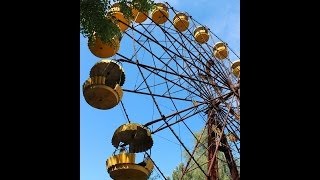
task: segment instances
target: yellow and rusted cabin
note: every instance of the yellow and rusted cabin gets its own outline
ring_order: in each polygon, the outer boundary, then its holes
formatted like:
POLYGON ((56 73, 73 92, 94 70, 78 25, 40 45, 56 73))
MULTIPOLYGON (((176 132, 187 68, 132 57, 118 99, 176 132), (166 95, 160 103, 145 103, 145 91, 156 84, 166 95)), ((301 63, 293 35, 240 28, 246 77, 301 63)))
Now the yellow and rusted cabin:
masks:
POLYGON ((220 60, 222 60, 228 57, 229 52, 228 51, 226 44, 222 42, 218 42, 214 45, 213 49, 213 53, 216 58, 220 60))
POLYGON ((119 3, 116 3, 111 6, 109 14, 114 17, 114 18, 118 20, 117 24, 121 32, 123 32, 128 29, 131 23, 131 21, 125 17, 123 13, 121 12, 121 8, 119 3))
POLYGON ((209 39, 209 32, 207 28, 203 26, 198 26, 194 31, 194 37, 197 42, 201 44, 206 43, 209 39))
POLYGON ((120 152, 119 154, 109 157, 106 162, 107 170, 111 178, 115 180, 123 180, 127 179, 134 180, 147 180, 151 173, 154 167, 154 165, 151 159, 150 158, 146 158, 143 162, 139 163, 135 163, 135 155, 134 153, 120 152))
POLYGON ((239 77, 240 73, 240 60, 237 60, 233 62, 231 66, 231 69, 233 73, 236 77, 239 77))
POLYGON ((94 37, 92 41, 88 41, 89 50, 90 50, 92 54, 100 58, 106 58, 114 56, 118 51, 120 47, 120 41, 118 37, 114 37, 110 42, 111 43, 104 43, 100 38, 96 37, 94 37))
POLYGON ((95 108, 104 110, 112 108, 116 106, 121 100, 123 95, 122 86, 125 80, 125 76, 124 71, 120 65, 116 62, 112 60, 102 60, 97 63, 92 67, 90 72, 90 76, 83 85, 83 94, 85 99, 88 104, 95 108))
POLYGON ((189 20, 188 16, 184 13, 180 12, 181 13, 177 13, 173 20, 174 27, 180 32, 182 32, 188 29, 189 25, 189 20))
POLYGON ((135 21, 137 23, 143 23, 148 17, 148 12, 141 12, 134 8, 132 8, 133 21, 135 21))
POLYGON ((113 136, 112 139, 112 144, 114 147, 118 147, 120 143, 128 144, 129 146, 129 152, 132 153, 144 152, 150 149, 153 145, 153 139, 152 139, 150 130, 143 126, 139 124, 135 123, 128 123, 122 125, 115 131, 113 136))
POLYGON ((166 22, 168 20, 169 16, 169 12, 168 8, 165 4, 161 3, 156 3, 156 4, 151 14, 151 17, 153 21, 157 24, 162 24, 166 22))

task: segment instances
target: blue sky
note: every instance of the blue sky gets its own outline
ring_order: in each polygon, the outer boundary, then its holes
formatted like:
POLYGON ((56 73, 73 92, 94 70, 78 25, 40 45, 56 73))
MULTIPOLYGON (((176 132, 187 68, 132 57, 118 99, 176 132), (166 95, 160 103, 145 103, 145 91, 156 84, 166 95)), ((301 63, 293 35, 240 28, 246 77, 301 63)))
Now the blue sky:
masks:
MULTIPOLYGON (((101 110, 95 109, 87 104, 84 99, 82 93, 82 85, 89 76, 90 69, 100 59, 91 54, 87 45, 87 40, 80 34, 80 79, 79 83, 80 97, 80 176, 81 180, 92 180, 111 179, 106 171, 105 160, 110 157, 115 149, 111 144, 111 139, 114 132, 119 126, 127 122, 120 104, 109 110, 101 110)), ((199 22, 209 27, 211 31, 224 41, 240 56, 240 0, 225 0, 221 1, 213 0, 168 0, 167 2, 177 10, 186 12, 199 22)), ((154 144, 151 156, 163 173, 167 176, 171 176, 173 170, 182 160, 181 147, 170 131, 167 129, 153 135, 154 144)), ((129 117, 131 121, 143 124, 152 120, 159 118, 159 114, 152 101, 151 97, 125 92, 124 96, 122 100, 129 117)), ((126 79, 123 88, 128 89, 133 89, 141 80, 141 76, 138 75, 138 69, 134 66, 129 64, 123 63, 123 67, 126 75, 126 79)), ((119 53, 128 57, 132 57, 134 43, 125 35, 121 42, 119 53)), ((173 128, 183 141, 188 147, 192 147, 192 140, 188 134, 187 130, 180 125, 175 125, 173 128)), ((167 115, 174 112, 172 103, 165 99, 158 98, 157 101, 162 112, 167 115)), ((202 126, 204 122, 199 116, 185 120, 193 131, 198 131, 202 126)), ((176 101, 177 110, 191 106, 191 102, 176 101)), ((148 58, 141 52, 137 56, 141 62, 148 63, 148 58)), ((161 50, 154 48, 153 52, 160 55, 162 54, 161 50)), ((157 90, 159 92, 166 87, 160 85, 157 90)), ((177 92, 176 96, 184 96, 183 92, 177 92)), ((231 61, 236 60, 236 57, 230 56, 231 61)), ((152 77, 154 82, 162 80, 152 77)), ((115 56, 108 59, 119 58, 115 56)), ((170 19, 173 19, 171 14, 170 19)))

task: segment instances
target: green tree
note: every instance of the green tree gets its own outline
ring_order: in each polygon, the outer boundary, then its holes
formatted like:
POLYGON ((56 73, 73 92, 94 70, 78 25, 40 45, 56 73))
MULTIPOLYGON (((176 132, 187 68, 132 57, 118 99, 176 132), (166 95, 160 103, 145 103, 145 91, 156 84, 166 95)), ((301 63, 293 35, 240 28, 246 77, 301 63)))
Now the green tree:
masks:
MULTIPOLYGON (((195 133, 196 138, 200 141, 199 145, 196 149, 193 157, 194 157, 205 172, 207 171, 207 132, 205 129, 204 132, 200 131, 195 133)), ((219 151, 218 152, 217 156, 218 162, 218 168, 219 180, 231 180, 230 172, 223 153, 219 151)), ((194 164, 191 169, 193 169, 192 171, 188 171, 183 177, 183 180, 191 180, 206 179, 206 177, 199 168, 195 168, 197 167, 192 159, 189 166, 189 168, 191 164, 194 164)), ((174 170, 172 175, 172 179, 175 180, 180 180, 183 171, 186 164, 186 162, 183 162, 185 163, 180 163, 174 170)), ((190 156, 186 153, 185 152, 184 160, 186 161, 188 160, 190 156)), ((194 144, 196 144, 196 140, 195 139, 194 144)))
POLYGON ((115 23, 115 19, 107 14, 110 12, 111 5, 114 3, 119 3, 122 12, 126 18, 131 18, 132 14, 131 7, 132 7, 142 12, 147 12, 153 8, 154 2, 151 0, 111 0, 95 0, 80 0, 80 32, 83 36, 89 38, 87 39, 92 40, 95 35, 104 42, 111 42, 111 40, 114 36, 121 37, 121 33, 119 29, 115 23))
POLYGON ((158 180, 159 179, 160 180, 161 179, 160 175, 155 173, 155 170, 153 170, 148 179, 149 180, 158 180))

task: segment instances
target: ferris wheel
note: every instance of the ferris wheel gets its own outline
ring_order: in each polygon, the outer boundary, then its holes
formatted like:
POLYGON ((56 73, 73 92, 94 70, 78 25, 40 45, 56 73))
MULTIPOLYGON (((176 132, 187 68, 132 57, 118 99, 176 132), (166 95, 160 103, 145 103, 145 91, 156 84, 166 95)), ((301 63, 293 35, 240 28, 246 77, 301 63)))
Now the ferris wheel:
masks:
POLYGON ((116 108, 121 108, 122 112, 121 116, 125 119, 126 123, 119 124, 112 137, 108 137, 110 145, 115 150, 106 160, 106 169, 112 179, 147 179, 152 172, 157 172, 163 179, 167 179, 162 172, 163 163, 158 163, 164 159, 158 158, 154 154, 161 154, 165 157, 167 153, 179 152, 188 158, 181 167, 180 179, 196 169, 208 180, 217 180, 220 172, 217 164, 225 164, 230 180, 240 179, 240 57, 228 44, 221 39, 209 28, 199 22, 186 12, 174 8, 168 2, 158 3, 151 12, 142 12, 132 9, 133 19, 128 19, 123 15, 119 4, 113 4, 108 17, 113 18, 122 33, 121 37, 115 36, 110 43, 104 43, 97 38, 87 43, 91 53, 100 59, 90 67, 87 80, 82 84, 82 91, 87 105, 99 111, 112 111, 116 108), (159 144, 163 139, 174 139, 175 146, 165 148, 159 144), (128 46, 124 49, 122 48, 124 43, 128 46))

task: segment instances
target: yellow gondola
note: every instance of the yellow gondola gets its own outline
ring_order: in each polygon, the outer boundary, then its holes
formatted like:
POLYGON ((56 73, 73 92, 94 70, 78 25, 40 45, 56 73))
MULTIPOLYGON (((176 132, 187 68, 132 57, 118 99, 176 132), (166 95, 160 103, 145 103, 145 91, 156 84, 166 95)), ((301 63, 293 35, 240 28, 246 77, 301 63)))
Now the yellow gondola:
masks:
POLYGON ((165 4, 161 3, 156 3, 156 4, 152 12, 151 16, 153 21, 157 24, 162 24, 166 22, 169 16, 169 12, 168 8, 165 4))
POLYGON ((125 18, 124 14, 121 11, 120 4, 118 3, 116 3, 112 5, 110 9, 110 15, 117 19, 118 20, 117 24, 121 32, 123 32, 128 29, 128 26, 129 28, 131 22, 130 21, 129 19, 125 18))
POLYGON ((240 73, 240 60, 237 60, 233 62, 231 66, 231 69, 233 73, 236 77, 239 77, 240 73))
POLYGON ((206 43, 209 39, 209 33, 207 28, 203 26, 198 26, 194 31, 194 37, 197 42, 201 44, 206 43))
POLYGON ((112 39, 110 43, 103 43, 100 38, 95 37, 94 36, 93 41, 88 41, 88 45, 90 50, 92 54, 100 58, 107 58, 115 55, 118 51, 120 47, 120 43, 119 38, 115 37, 112 39))
POLYGON ((222 42, 218 42, 214 45, 213 49, 213 53, 216 58, 220 60, 222 60, 228 57, 229 52, 228 51, 226 44, 222 42))
POLYGON ((107 159, 106 166, 107 166, 107 170, 111 178, 115 180, 123 180, 127 179, 134 180, 147 180, 150 175, 152 171, 154 166, 153 163, 150 158, 146 158, 143 162, 135 164, 135 154, 133 153, 129 153, 123 152, 125 153, 119 153, 118 155, 114 155, 107 159))
POLYGON ((121 142, 125 144, 129 145, 129 152, 131 153, 135 153, 142 152, 146 151, 152 147, 153 143, 150 130, 143 126, 139 124, 133 123, 122 124, 115 132, 112 138, 112 144, 114 147, 118 147, 121 142))
POLYGON ((85 99, 88 104, 95 108, 99 109, 103 109, 103 110, 112 108, 118 104, 122 100, 123 92, 121 86, 123 85, 125 78, 124 72, 121 66, 118 65, 115 61, 109 60, 102 60, 93 66, 90 72, 90 77, 83 85, 83 94, 85 99))
POLYGON ((141 12, 136 9, 132 8, 132 10, 133 20, 137 23, 141 23, 145 21, 148 17, 148 12, 141 12))
POLYGON ((189 25, 188 16, 184 13, 177 13, 173 20, 174 27, 180 32, 182 32, 188 29, 189 25))

